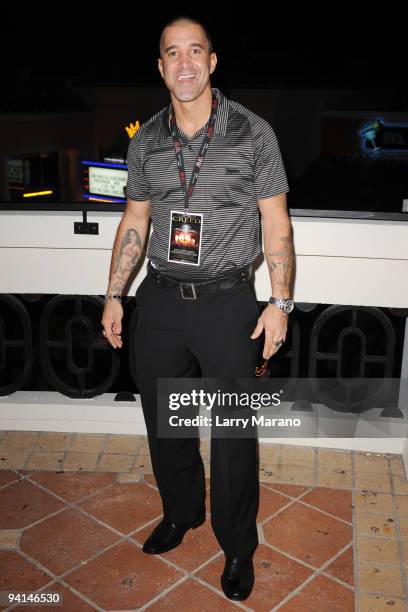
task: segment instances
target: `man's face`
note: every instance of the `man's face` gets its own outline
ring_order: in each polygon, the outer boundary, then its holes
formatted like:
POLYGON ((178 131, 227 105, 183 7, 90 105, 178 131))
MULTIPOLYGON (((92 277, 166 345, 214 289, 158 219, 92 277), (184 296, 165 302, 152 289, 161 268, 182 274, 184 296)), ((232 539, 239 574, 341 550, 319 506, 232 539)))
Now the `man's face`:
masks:
POLYGON ((215 69, 218 60, 214 51, 210 54, 208 48, 208 42, 202 29, 199 25, 186 22, 181 22, 168 27, 164 30, 162 58, 158 58, 158 67, 167 87, 177 100, 184 101, 190 101, 198 98, 207 87, 210 79, 210 75, 215 69))

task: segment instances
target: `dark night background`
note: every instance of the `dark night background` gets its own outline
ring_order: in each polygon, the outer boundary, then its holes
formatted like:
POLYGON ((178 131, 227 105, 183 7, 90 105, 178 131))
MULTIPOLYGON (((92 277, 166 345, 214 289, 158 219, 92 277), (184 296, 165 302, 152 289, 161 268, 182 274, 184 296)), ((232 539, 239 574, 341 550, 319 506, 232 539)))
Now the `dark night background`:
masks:
POLYGON ((125 158, 129 139, 124 127, 137 120, 142 123, 168 103, 170 97, 157 67, 159 37, 166 20, 184 14, 203 20, 211 35, 218 62, 211 80, 212 85, 269 121, 277 133, 289 181, 288 205, 292 209, 402 213, 402 201, 407 198, 408 150, 376 157, 360 155, 358 131, 364 122, 379 118, 408 125, 408 93, 404 23, 395 5, 388 3, 386 15, 371 9, 358 16, 354 5, 341 4, 301 11, 297 5, 253 4, 177 5, 173 8, 150 4, 115 5, 111 3, 92 5, 76 2, 63 2, 53 6, 15 5, 2 20, 2 91, 0 109, 5 128, 0 141, 0 153, 15 164, 30 164, 31 182, 4 188, 0 196, 1 202, 21 202, 24 189, 34 191, 48 187, 54 191, 47 201, 57 203, 84 202, 80 160, 101 160, 111 157, 125 158))
POLYGON ((391 17, 371 10, 360 17, 343 3, 303 13, 294 5, 282 12, 277 5, 217 5, 191 11, 188 5, 176 4, 174 9, 162 10, 159 4, 147 9, 143 4, 118 5, 111 3, 90 5, 64 2, 49 8, 45 5, 16 6, 2 19, 3 73, 3 92, 0 103, 2 111, 23 109, 38 110, 79 106, 81 101, 70 98, 70 88, 73 84, 133 86, 138 85, 162 85, 162 80, 157 69, 158 41, 163 23, 169 18, 185 12, 204 20, 210 31, 219 60, 212 83, 221 88, 334 88, 357 89, 375 87, 393 91, 392 110, 408 110, 406 35, 397 10, 391 17))

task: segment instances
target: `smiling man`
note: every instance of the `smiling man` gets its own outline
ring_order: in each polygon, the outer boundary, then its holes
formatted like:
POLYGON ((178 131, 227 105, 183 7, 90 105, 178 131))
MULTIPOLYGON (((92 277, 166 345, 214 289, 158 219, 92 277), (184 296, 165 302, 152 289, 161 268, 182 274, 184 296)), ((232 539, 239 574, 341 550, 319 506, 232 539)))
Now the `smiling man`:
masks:
MULTIPOLYGON (((218 63, 207 29, 200 22, 188 17, 179 17, 165 25, 161 35, 158 68, 171 97, 171 103, 145 122, 130 141, 127 158, 128 167, 127 204, 114 244, 110 277, 102 324, 107 338, 114 348, 122 348, 121 325, 123 313, 120 299, 130 271, 122 266, 123 247, 135 231, 137 250, 132 263, 136 265, 146 241, 150 217, 154 226, 147 250, 147 274, 136 293, 139 316, 134 338, 138 383, 147 430, 153 469, 163 504, 163 519, 144 543, 143 552, 157 555, 179 546, 188 528, 196 528, 205 521, 205 473, 196 438, 163 438, 157 436, 157 378, 253 378, 262 335, 264 335, 263 356, 266 360, 276 353, 286 337, 289 313, 294 304, 290 300, 294 258, 291 225, 286 206, 287 179, 275 133, 267 121, 240 104, 225 97, 219 89, 211 87, 210 78, 218 63), (252 263, 262 252, 260 241, 260 214, 263 220, 265 254, 269 269, 273 295, 268 306, 260 312, 252 284, 252 263)), ((225 566, 220 580, 227 598, 241 600, 248 598, 254 583, 253 555, 258 543, 256 520, 259 501, 259 483, 255 437, 211 437, 211 523, 216 537, 225 554, 225 566)))

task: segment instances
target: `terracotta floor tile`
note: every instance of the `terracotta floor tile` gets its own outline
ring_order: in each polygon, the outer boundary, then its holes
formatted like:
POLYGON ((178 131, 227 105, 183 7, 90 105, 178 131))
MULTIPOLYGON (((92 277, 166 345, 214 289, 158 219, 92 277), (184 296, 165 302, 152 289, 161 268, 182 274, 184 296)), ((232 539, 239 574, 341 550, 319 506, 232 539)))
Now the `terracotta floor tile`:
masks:
POLYGON ((283 465, 280 465, 275 475, 277 481, 288 484, 301 484, 305 486, 310 486, 314 485, 315 481, 314 472, 314 468, 309 465, 301 466, 303 465, 294 465, 287 464, 283 465))
POLYGON ((353 485, 352 471, 341 468, 337 469, 329 468, 319 468, 317 474, 316 485, 327 488, 346 489, 351 489, 353 485))
POLYGON ((0 487, 5 485, 11 482, 16 481, 20 479, 20 477, 17 473, 12 471, 13 470, 0 470, 0 487))
POLYGON ((93 453, 75 452, 69 451, 66 456, 62 464, 61 469, 65 471, 95 471, 96 466, 99 458, 99 453, 93 453))
POLYGON ((137 436, 119 435, 112 435, 107 438, 106 444, 104 448, 104 453, 121 454, 135 454, 139 452, 139 449, 142 443, 142 438, 137 436))
POLYGON ((389 460, 390 462, 390 467, 391 473, 396 474, 398 474, 407 478, 407 473, 406 473, 404 464, 403 460, 401 456, 391 456, 389 460))
POLYGON ((115 475, 110 473, 105 473, 101 474, 92 472, 36 472, 29 477, 44 486, 70 503, 74 503, 106 486, 115 482, 115 475))
POLYGON ((157 489, 157 483, 154 475, 152 474, 144 474, 144 478, 143 476, 144 481, 156 487, 157 489))
POLYGON ((356 511, 365 511, 371 513, 393 513, 393 505, 392 496, 387 493, 381 493, 374 491, 364 490, 355 492, 355 507, 356 511))
POLYGON ((359 586, 361 592, 379 593, 397 597, 403 597, 404 593, 400 566, 385 566, 377 563, 359 562, 359 586))
POLYGON ((127 534, 162 514, 162 505, 160 496, 156 490, 143 483, 116 483, 107 489, 102 491, 91 498, 81 503, 79 507, 124 534, 127 534))
POLYGON ((107 439, 107 435, 103 434, 77 434, 73 440, 70 448, 71 452, 97 452, 99 453, 102 449, 107 439))
POLYGON ((396 494, 407 495, 408 495, 408 482, 406 478, 397 474, 393 474, 392 477, 394 491, 396 494))
POLYGON ((262 485, 260 487, 260 499, 257 520, 258 523, 262 523, 264 521, 272 514, 276 512, 289 503, 291 503, 290 499, 271 489, 262 485))
POLYGON ((77 564, 88 559, 99 551, 113 543, 118 537, 110 531, 74 508, 68 509, 50 518, 27 530, 21 535, 20 549, 59 576, 77 564))
POLYGON ((326 567, 324 571, 329 574, 338 578, 352 587, 354 587, 354 561, 353 548, 354 547, 350 546, 335 560, 328 566, 326 567))
POLYGON ((282 446, 281 452, 280 463, 285 464, 308 466, 313 466, 317 456, 316 452, 314 448, 305 448, 293 446, 282 446))
POLYGON ((36 439, 36 446, 38 450, 59 451, 63 451, 67 450, 70 446, 72 442, 74 435, 73 433, 65 432, 42 432, 40 436, 36 439))
POLYGON ((65 453, 64 452, 44 450, 34 450, 31 454, 25 465, 33 470, 40 469, 44 469, 55 470, 60 469, 63 462, 65 453))
POLYGON ((405 540, 408 539, 408 517, 399 517, 399 523, 400 533, 401 539, 405 540))
POLYGON ((386 493, 391 493, 391 479, 389 473, 383 473, 359 471, 355 470, 355 488, 361 490, 366 489, 386 493))
POLYGON ((62 604, 46 607, 43 605, 36 606, 32 605, 28 606, 20 606, 13 608, 13 612, 43 612, 46 610, 58 610, 58 612, 90 612, 95 610, 95 608, 76 595, 75 593, 61 584, 54 582, 46 587, 42 592, 49 593, 57 593, 61 595, 62 600, 62 604))
MULTIPOLYGON (((192 571, 216 554, 222 551, 216 539, 212 529, 211 523, 208 517, 206 522, 198 528, 188 530, 184 536, 182 544, 176 548, 161 555, 186 571, 192 571)), ((144 542, 162 518, 161 516, 158 520, 134 534, 132 538, 143 545, 144 542)))
POLYGON ((307 493, 302 497, 302 501, 344 520, 352 523, 352 513, 353 509, 352 504, 352 495, 351 491, 326 488, 322 487, 316 487, 316 488, 307 493))
POLYGON ((354 591, 335 582, 324 576, 318 576, 309 583, 296 595, 279 609, 279 612, 309 612, 355 612, 355 598, 354 591))
POLYGON ((351 541, 353 536, 352 527, 336 519, 328 516, 315 509, 307 507, 298 502, 294 502, 289 508, 285 509, 275 517, 266 522, 263 526, 263 531, 265 538, 269 543, 283 551, 316 567, 320 567, 325 562, 351 541))
POLYGON ((38 438, 40 432, 7 431, 2 439, 0 443, 0 448, 2 452, 6 449, 12 449, 31 448, 34 444, 38 438))
POLYGON ((23 449, 5 449, 0 452, 0 469, 12 469, 10 468, 18 469, 23 467, 26 463, 29 456, 32 451, 29 449, 21 448, 23 449))
POLYGON ((309 489, 309 487, 301 485, 297 485, 280 483, 264 483, 263 486, 272 488, 273 489, 294 498, 296 498, 309 489))
POLYGON ((378 563, 394 565, 399 565, 400 561, 399 559, 398 540, 390 538, 359 536, 357 539, 358 555, 359 561, 366 561, 374 563, 378 563))
POLYGON ((21 480, 0 490, 0 529, 19 529, 25 527, 38 520, 64 507, 64 503, 44 491, 27 480, 21 480))
POLYGON ((133 469, 140 469, 144 475, 149 474, 153 474, 153 470, 150 455, 146 454, 138 454, 135 460, 133 465, 133 469))
POLYGON ((279 478, 280 466, 277 464, 267 464, 259 463, 259 479, 261 483, 267 483, 271 484, 274 483, 279 482, 279 478))
POLYGON ((220 595, 199 583, 197 580, 189 579, 180 584, 147 608, 151 612, 171 611, 178 612, 222 612, 226 611, 237 612, 240 608, 231 601, 226 598, 224 594, 220 595))
POLYGON ((281 461, 282 450, 282 446, 278 444, 273 443, 263 443, 259 442, 259 455, 260 461, 267 463, 272 463, 279 464, 281 461))
POLYGON ((395 538, 396 536, 395 521, 392 514, 377 514, 365 512, 356 513, 355 520, 355 530, 357 536, 365 535, 377 537, 388 537, 395 538))
POLYGON ((354 464, 355 470, 360 471, 367 471, 373 473, 390 473, 390 468, 389 463, 387 457, 365 452, 355 452, 354 457, 354 464))
POLYGON ((105 610, 127 610, 140 608, 183 576, 183 573, 174 568, 156 556, 144 554, 137 545, 127 541, 122 541, 92 561, 69 574, 63 579, 69 584, 105 610))
POLYGON ((396 511, 399 516, 408 516, 408 496, 398 495, 395 496, 396 506, 396 511))
POLYGON ((211 443, 209 438, 201 438, 200 441, 200 446, 199 448, 201 456, 203 460, 209 460, 210 458, 211 443))
POLYGON ((406 612, 406 605, 404 600, 393 597, 389 597, 381 595, 375 595, 361 594, 359 598, 359 612, 386 612, 392 610, 392 612, 406 612))
POLYGON ((133 472, 126 472, 118 473, 116 476, 116 482, 121 483, 127 483, 144 482, 143 473, 138 469, 134 470, 131 471, 133 472))
POLYGON ((335 470, 339 470, 343 469, 349 471, 351 470, 352 466, 352 453, 348 451, 339 451, 334 449, 318 448, 318 465, 319 469, 324 468, 329 468, 335 470))
POLYGON ((134 458, 132 455, 124 454, 111 454, 103 453, 100 458, 96 469, 99 472, 126 472, 130 471, 134 460, 134 458))
POLYGON ((268 454, 282 458, 275 466, 263 452, 258 519, 260 542, 255 554, 256 583, 250 598, 242 603, 225 599, 220 583, 225 557, 212 530, 210 512, 210 468, 206 461, 207 519, 203 526, 187 532, 180 546, 162 555, 146 555, 140 547, 162 517, 162 504, 151 466, 146 437, 140 438, 137 458, 131 466, 134 436, 82 436, 48 432, 23 432, 20 438, 0 433, 0 439, 9 441, 1 447, 5 458, 0 467, 0 591, 6 579, 9 590, 30 590, 57 591, 65 594, 65 604, 58 609, 79 612, 98 608, 109 610, 159 609, 210 611, 244 609, 262 612, 279 606, 279 612, 350 612, 354 610, 354 554, 352 542, 355 536, 358 555, 359 612, 406 611, 401 571, 408 571, 408 485, 400 458, 396 457, 337 452, 330 449, 293 449, 280 446, 268 454), (94 440, 99 445, 91 449, 94 454, 109 439, 104 452, 110 451, 94 470, 91 465, 67 471, 48 462, 56 458, 70 445, 80 459, 89 455, 87 445, 94 440), (18 467, 25 464, 17 454, 32 451, 21 448, 36 438, 47 450, 34 450, 41 460, 38 469, 18 467), (70 572, 61 580, 90 600, 89 604, 71 590, 41 571, 20 553, 25 553, 56 574, 70 572), (318 487, 312 478, 303 478, 318 452, 318 487), (318 569, 338 554, 319 576, 299 561, 318 569), (352 491, 351 458, 356 474, 356 491, 352 491), (400 565, 399 550, 404 550, 406 567, 400 565), (119 533, 132 534, 129 540, 121 541, 119 533), (388 464, 393 491, 388 490, 388 464), (78 503, 78 508, 65 508, 65 503, 78 503), (398 543, 397 535, 406 539, 398 543), (310 461, 306 466, 302 455, 310 461))
POLYGON ((52 578, 42 571, 38 569, 16 551, 0 551, 0 565, 1 569, 0 576, 0 591, 31 591, 36 590, 41 587, 50 582, 52 578))
MULTIPOLYGON (((294 589, 304 582, 312 574, 311 570, 271 549, 267 546, 260 544, 255 551, 254 558, 255 584, 249 598, 243 602, 247 607, 259 612, 269 611, 281 601, 294 589)), ((222 592, 220 579, 225 563, 225 555, 221 556, 198 571, 195 574, 222 592)))

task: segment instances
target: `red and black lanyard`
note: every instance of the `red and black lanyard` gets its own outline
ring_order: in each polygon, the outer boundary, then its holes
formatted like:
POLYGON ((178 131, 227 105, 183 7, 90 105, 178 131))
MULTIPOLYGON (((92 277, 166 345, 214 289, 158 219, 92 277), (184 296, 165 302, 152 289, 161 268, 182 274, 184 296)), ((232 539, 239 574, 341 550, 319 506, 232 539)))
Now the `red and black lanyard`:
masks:
POLYGON ((192 196, 204 158, 214 132, 214 128, 216 113, 219 103, 213 92, 211 111, 206 134, 194 165, 188 189, 186 186, 186 175, 179 134, 173 110, 172 107, 170 113, 170 124, 177 163, 181 186, 183 190, 185 203, 184 205, 185 213, 189 214, 189 199, 192 196))

